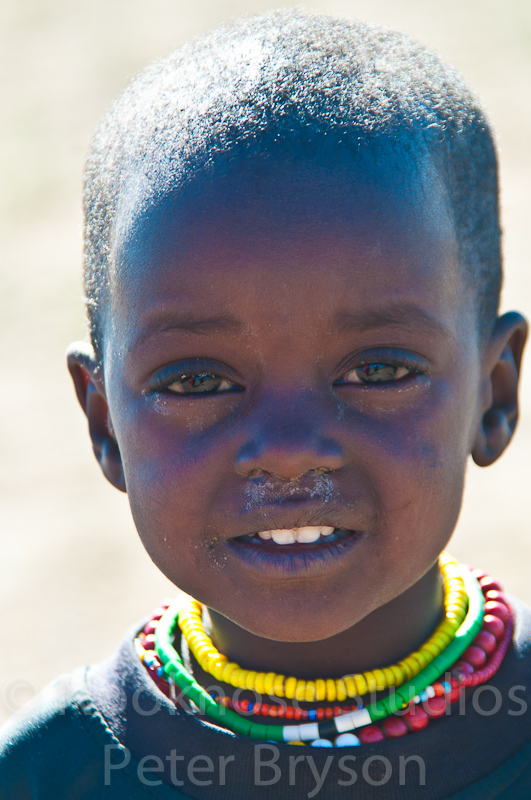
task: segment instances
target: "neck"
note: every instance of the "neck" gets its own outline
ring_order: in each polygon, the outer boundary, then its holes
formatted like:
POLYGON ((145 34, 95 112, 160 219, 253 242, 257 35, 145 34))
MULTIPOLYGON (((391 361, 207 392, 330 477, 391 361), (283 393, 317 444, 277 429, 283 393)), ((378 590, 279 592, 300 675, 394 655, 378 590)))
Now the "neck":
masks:
POLYGON ((323 641, 295 643, 265 639, 241 628, 215 611, 210 610, 212 640, 219 651, 246 669, 261 671, 273 671, 279 674, 292 675, 309 680, 321 677, 335 677, 381 667, 398 661, 420 646, 431 634, 441 618, 443 591, 437 564, 427 574, 405 592, 369 615, 350 628, 323 641))

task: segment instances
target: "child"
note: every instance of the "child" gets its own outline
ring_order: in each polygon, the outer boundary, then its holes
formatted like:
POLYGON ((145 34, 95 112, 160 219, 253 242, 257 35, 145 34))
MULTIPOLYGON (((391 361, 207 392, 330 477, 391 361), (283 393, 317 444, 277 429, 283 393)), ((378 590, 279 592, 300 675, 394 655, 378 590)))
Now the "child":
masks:
POLYGON ((116 488, 127 492, 139 534, 154 563, 192 599, 179 609, 167 603, 136 627, 109 661, 61 678, 3 731, 0 773, 1 798, 384 798, 528 798, 531 794, 531 720, 527 712, 531 616, 526 606, 508 601, 493 578, 459 565, 443 553, 458 518, 467 457, 486 467, 504 451, 516 426, 518 377, 527 324, 517 312, 497 316, 501 266, 496 158, 489 128, 477 101, 458 76, 433 54, 393 31, 296 11, 276 13, 219 30, 146 70, 109 111, 94 140, 85 175, 85 283, 92 343, 70 348, 69 366, 102 472, 116 488))

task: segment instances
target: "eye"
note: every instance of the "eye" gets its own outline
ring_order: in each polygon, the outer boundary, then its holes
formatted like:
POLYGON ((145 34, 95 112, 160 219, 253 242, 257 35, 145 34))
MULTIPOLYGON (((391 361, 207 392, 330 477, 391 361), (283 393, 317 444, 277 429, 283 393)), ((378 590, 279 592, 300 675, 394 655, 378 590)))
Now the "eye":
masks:
POLYGON ((333 384, 335 385, 358 384, 391 383, 399 381, 416 371, 400 364, 394 364, 373 362, 361 365, 349 371, 333 384))
POLYGON ((241 387, 234 383, 212 372, 198 372, 194 373, 185 373, 179 376, 177 379, 167 383, 164 388, 168 391, 179 394, 214 394, 232 391, 241 391, 241 387))

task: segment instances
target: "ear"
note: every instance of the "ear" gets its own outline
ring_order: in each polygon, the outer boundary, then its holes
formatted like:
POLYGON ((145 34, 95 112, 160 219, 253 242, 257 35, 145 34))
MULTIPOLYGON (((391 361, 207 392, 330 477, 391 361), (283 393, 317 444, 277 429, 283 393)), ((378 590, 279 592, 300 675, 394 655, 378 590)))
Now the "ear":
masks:
POLYGON ((492 336, 484 351, 481 407, 481 416, 472 451, 472 457, 478 466, 489 466, 502 454, 512 438, 518 419, 518 385, 522 355, 527 336, 527 322, 518 312, 509 312, 497 319, 492 336))
POLYGON ((107 402, 101 367, 97 360, 92 347, 86 343, 76 342, 67 349, 67 363, 69 371, 73 380, 78 400, 88 420, 89 432, 93 445, 94 454, 105 476, 111 484, 121 491, 126 492, 125 482, 122 462, 119 449, 112 425, 107 402))

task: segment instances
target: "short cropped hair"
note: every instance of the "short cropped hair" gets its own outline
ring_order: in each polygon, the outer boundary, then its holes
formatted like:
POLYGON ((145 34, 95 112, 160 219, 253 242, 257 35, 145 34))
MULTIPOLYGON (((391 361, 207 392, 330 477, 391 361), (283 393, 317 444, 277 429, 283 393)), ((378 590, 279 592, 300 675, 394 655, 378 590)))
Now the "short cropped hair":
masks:
POLYGON ((94 137, 87 161, 84 186, 85 237, 84 258, 84 283, 91 340, 99 359, 102 355, 102 335, 116 221, 122 209, 130 209, 186 184, 200 171, 213 169, 220 158, 268 152, 273 142, 300 147, 334 141, 355 151, 379 141, 390 143, 408 165, 427 153, 433 158, 446 189, 463 272, 477 299, 477 325, 481 335, 490 332, 497 314, 501 284, 501 265, 497 162, 493 137, 480 102, 456 71, 445 64, 437 54, 400 33, 377 26, 315 13, 285 10, 243 20, 210 33, 147 68, 129 86, 108 111, 94 137))

